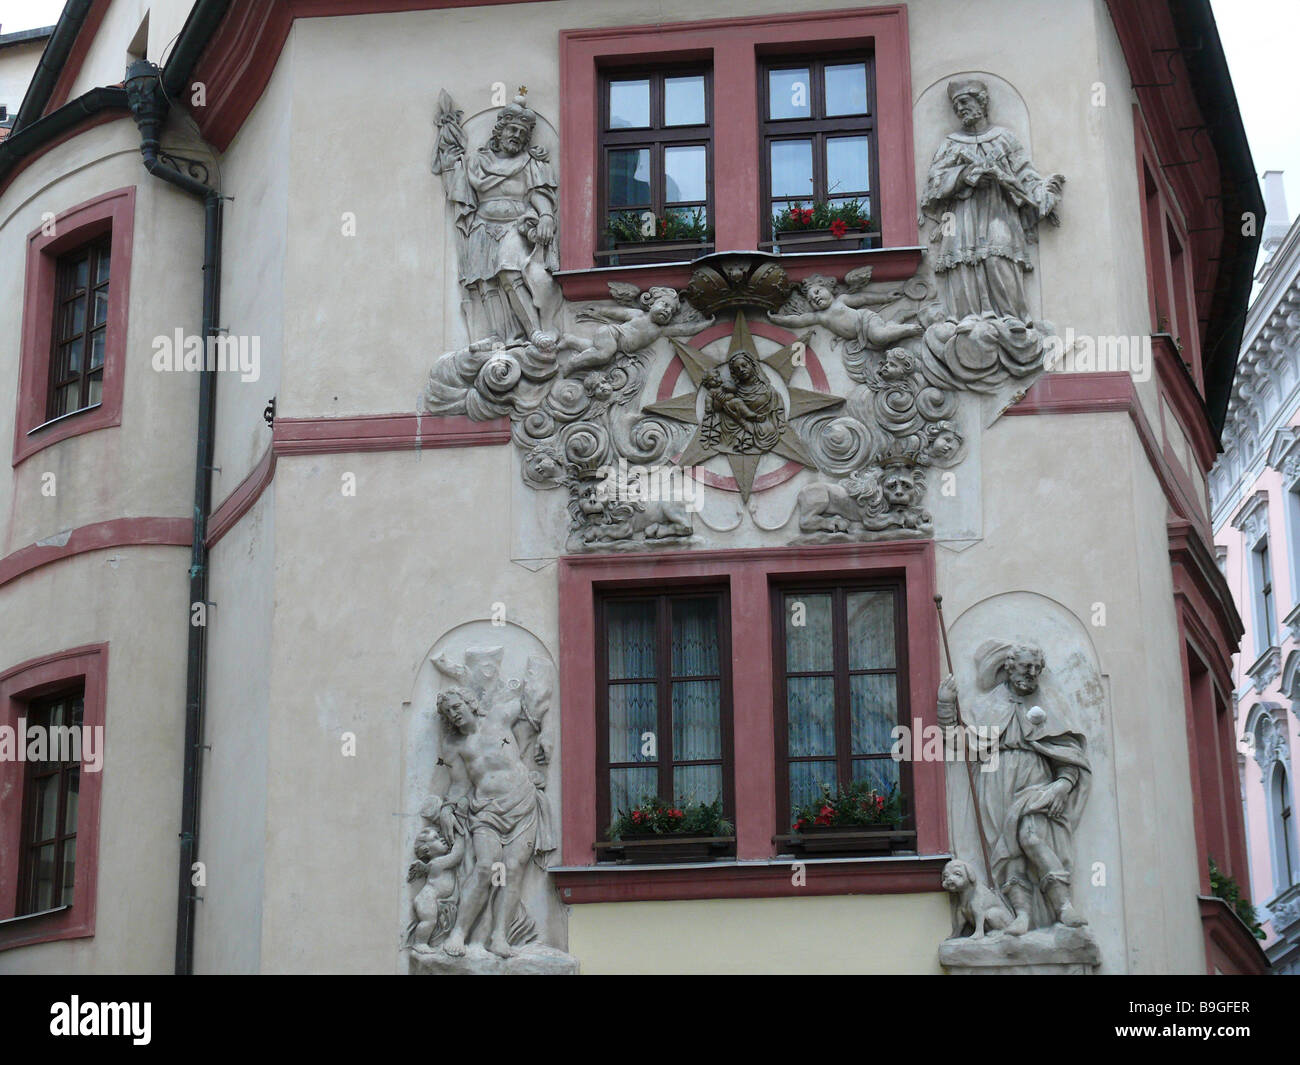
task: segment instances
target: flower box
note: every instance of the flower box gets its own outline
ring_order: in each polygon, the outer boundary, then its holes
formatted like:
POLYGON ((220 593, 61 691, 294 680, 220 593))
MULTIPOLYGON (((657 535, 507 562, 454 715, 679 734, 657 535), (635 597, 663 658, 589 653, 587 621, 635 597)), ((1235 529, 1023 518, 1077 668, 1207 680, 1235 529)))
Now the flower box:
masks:
POLYGON ((670 262, 688 262, 703 255, 712 248, 711 244, 697 240, 679 241, 616 241, 609 255, 609 266, 623 266, 670 262))
POLYGON ((775 234, 773 251, 777 253, 809 253, 858 250, 866 246, 868 231, 865 227, 856 227, 847 229, 843 237, 836 237, 829 228, 817 229, 782 230, 775 234))
POLYGON ((909 849, 915 839, 915 832, 901 829, 897 824, 883 825, 848 825, 808 826, 790 835, 778 837, 776 842, 787 845, 796 852, 813 855, 866 855, 891 853, 896 850, 909 849))
POLYGON ((649 864, 709 861, 735 853, 735 836, 708 836, 681 834, 628 833, 620 839, 595 844, 598 860, 612 860, 635 864, 649 864))

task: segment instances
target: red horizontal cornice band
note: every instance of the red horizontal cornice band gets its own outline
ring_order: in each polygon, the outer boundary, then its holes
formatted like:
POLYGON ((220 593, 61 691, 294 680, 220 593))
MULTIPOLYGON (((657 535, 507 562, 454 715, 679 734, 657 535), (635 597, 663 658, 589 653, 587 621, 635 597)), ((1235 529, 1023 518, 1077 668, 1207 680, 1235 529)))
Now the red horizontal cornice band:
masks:
POLYGON ((500 5, 514 0, 334 0, 234 0, 196 67, 191 82, 205 84, 207 105, 190 109, 205 140, 224 152, 268 85, 295 19, 500 5))
POLYGON ((0 586, 44 565, 87 552, 118 547, 150 545, 171 546, 191 546, 193 531, 189 518, 135 517, 114 519, 91 524, 72 530, 62 544, 30 544, 0 559, 0 586))
POLYGON ((725 898, 758 898, 929 893, 942 891, 941 871, 948 855, 850 861, 791 860, 785 862, 722 864, 686 868, 642 867, 603 868, 599 866, 548 870, 565 904, 642 901, 693 900, 725 898), (792 882, 791 867, 797 863, 805 870, 805 879, 796 887, 792 882))

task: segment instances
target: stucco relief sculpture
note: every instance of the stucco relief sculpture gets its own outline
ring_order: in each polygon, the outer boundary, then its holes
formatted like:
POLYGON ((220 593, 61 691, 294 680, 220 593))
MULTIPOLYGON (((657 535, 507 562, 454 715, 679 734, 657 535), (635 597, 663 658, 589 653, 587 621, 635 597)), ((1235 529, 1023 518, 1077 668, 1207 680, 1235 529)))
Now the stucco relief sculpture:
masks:
POLYGON ((957 685, 950 675, 940 687, 937 699, 937 721, 944 727, 960 724, 978 730, 990 746, 978 772, 971 773, 975 819, 980 828, 990 884, 980 882, 971 854, 956 868, 945 871, 945 888, 957 896, 960 925, 985 934, 962 937, 959 930, 941 947, 940 958, 946 966, 1006 968, 1009 961, 1027 966, 1050 964, 1096 965, 1097 945, 1071 895, 1074 835, 1088 797, 1091 774, 1087 737, 1080 730, 1063 695, 1039 684, 1047 662, 1041 648, 1031 641, 990 639, 980 644, 975 655, 978 694, 958 704, 957 685))
POLYGON ((936 385, 990 392, 1009 379, 1026 377, 1042 367, 1044 330, 1031 319, 1026 293, 1025 276, 1033 267, 1030 251, 1041 219, 1059 225, 1057 210, 1065 178, 1058 173, 1043 179, 1014 133, 989 123, 988 88, 983 81, 967 79, 950 81, 946 92, 963 129, 949 134, 934 154, 920 200, 922 216, 933 224, 931 239, 935 246, 932 264, 938 283, 944 314, 926 323, 923 371, 936 385))
POLYGON ((553 329, 562 298, 551 274, 558 266, 556 214, 557 185, 546 149, 531 143, 538 115, 526 103, 526 89, 521 87, 513 101, 500 109, 488 142, 471 151, 461 122, 463 114, 444 90, 439 97, 436 119, 438 134, 432 168, 443 180, 447 199, 454 212, 463 313, 471 336, 510 340, 553 329))
POLYGON ((914 454, 896 450, 883 456, 881 463, 854 472, 839 482, 812 482, 800 491, 797 501, 798 523, 802 542, 825 542, 868 533, 901 536, 927 535, 933 531, 931 514, 924 508, 925 475, 914 454))
POLYGON ((538 925, 521 900, 530 865, 544 869, 556 843, 553 808, 545 789, 545 770, 551 756, 540 734, 553 697, 554 679, 550 662, 538 655, 528 659, 523 680, 502 678, 503 646, 467 648, 460 663, 442 654, 432 662, 447 683, 436 695, 439 736, 437 765, 430 794, 420 812, 425 825, 417 835, 407 880, 417 884, 408 943, 419 956, 440 953, 453 967, 468 956, 468 967, 489 963, 487 953, 506 960, 523 953, 540 962, 561 953, 540 944, 538 925))

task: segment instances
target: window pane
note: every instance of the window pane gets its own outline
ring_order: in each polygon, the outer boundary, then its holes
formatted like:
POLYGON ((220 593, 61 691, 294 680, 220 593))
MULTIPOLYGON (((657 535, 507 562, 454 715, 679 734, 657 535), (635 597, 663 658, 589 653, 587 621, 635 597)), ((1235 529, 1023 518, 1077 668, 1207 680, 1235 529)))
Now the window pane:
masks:
POLYGON ((655 736, 657 725, 656 684, 610 684, 609 689, 609 759, 611 763, 628 762, 654 762, 661 738, 655 736), (648 734, 655 742, 649 749, 653 753, 646 755, 641 754, 648 734))
POLYGON ((655 797, 657 793, 657 770, 653 768, 615 768, 610 770, 610 802, 611 818, 616 817, 620 811, 629 811, 647 797, 655 797))
POLYGON ((107 314, 108 295, 107 290, 100 290, 95 293, 94 300, 94 310, 92 326, 98 326, 104 324, 106 320, 107 314))
POLYGON ((774 197, 811 197, 813 193, 812 144, 811 140, 783 140, 771 142, 770 149, 771 173, 771 192, 774 197))
POLYGON ((787 681, 788 750, 789 757, 823 756, 835 754, 834 681, 833 677, 790 677, 787 681))
POLYGON ((71 905, 73 902, 75 879, 76 839, 69 839, 64 843, 63 852, 63 872, 62 895, 58 905, 71 905))
POLYGON ((101 284, 109 279, 110 265, 110 250, 106 248, 101 251, 97 265, 95 281, 96 284, 101 284))
POLYGON ((90 368, 96 369, 102 366, 104 361, 105 341, 105 333, 103 329, 92 334, 91 343, 90 368))
POLYGON ((703 75, 680 77, 669 77, 665 79, 665 125, 670 126, 703 124, 705 120, 705 80, 703 75))
POLYGON ((863 591, 847 593, 848 641, 848 669, 893 669, 895 665, 895 643, 894 596, 891 591, 863 591))
POLYGON ((719 672, 718 625, 718 601, 713 598, 675 600, 672 604, 672 675, 677 676, 716 676, 719 672))
POLYGON ((835 761, 819 761, 817 762, 796 762, 789 765, 791 811, 805 804, 820 798, 824 784, 833 795, 837 789, 837 775, 835 761))
POLYGON ((692 761, 721 758, 722 742, 720 721, 721 685, 719 681, 674 682, 672 691, 673 737, 672 757, 674 761, 692 761))
POLYGON ((102 375, 96 374, 88 378, 88 393, 86 403, 88 407, 101 402, 102 398, 102 375))
POLYGON ((609 154, 609 204, 613 207, 650 205, 650 149, 614 149, 609 154))
POLYGON ((831 670, 833 661, 831 606, 831 597, 828 593, 785 596, 786 662, 786 673, 794 673, 831 670))
POLYGON ((674 801, 683 805, 689 803, 712 803, 722 799, 722 769, 720 765, 704 765, 676 767, 673 773, 674 801))
POLYGON ((865 63, 829 65, 825 67, 826 116, 865 114, 867 109, 866 78, 865 63))
POLYGON ((650 84, 648 79, 611 81, 609 86, 610 98, 610 129, 649 127, 650 123, 650 84))
POLYGON ((35 803, 32 842, 49 839, 55 837, 57 826, 59 773, 54 773, 35 781, 35 803))
POLYGON ((74 411, 79 408, 80 394, 80 383, 75 383, 62 388, 57 392, 54 407, 51 413, 51 417, 57 417, 74 411))
POLYGON ((853 759, 853 781, 866 781, 883 795, 888 793, 890 788, 900 788, 899 763, 890 758, 882 759, 853 759))
POLYGON ((655 663, 655 604, 652 600, 608 602, 606 610, 609 679, 634 678, 654 678, 657 674, 655 663))
POLYGON ((86 257, 78 261, 75 266, 73 273, 74 278, 73 285, 75 289, 84 289, 87 284, 89 269, 89 259, 86 257))
POLYGON ((832 194, 862 191, 870 188, 868 141, 865 136, 833 138, 827 141, 827 170, 828 192, 832 194))
POLYGON ((810 117, 810 84, 809 71, 807 67, 799 69, 769 70, 769 119, 804 118, 810 117))
POLYGON ((39 848, 35 855, 33 872, 34 884, 33 912, 51 909, 54 905, 55 844, 39 848))
POLYGON ((665 202, 672 203, 706 200, 707 150, 703 145, 697 146, 671 147, 665 149, 665 202))
POLYGON ((67 723, 79 725, 82 723, 84 710, 84 696, 78 695, 69 700, 68 706, 69 710, 67 723))
POLYGON ((67 778, 67 790, 65 802, 65 816, 62 830, 63 834, 73 834, 77 833, 79 804, 79 768, 68 771, 67 778))
POLYGON ((851 753, 855 755, 890 752, 893 742, 890 732, 897 724, 897 681, 895 673, 859 675, 850 677, 851 736, 851 753))
POLYGON ((81 370, 81 355, 85 340, 78 339, 60 346, 58 377, 63 379, 71 375, 79 374, 81 370))

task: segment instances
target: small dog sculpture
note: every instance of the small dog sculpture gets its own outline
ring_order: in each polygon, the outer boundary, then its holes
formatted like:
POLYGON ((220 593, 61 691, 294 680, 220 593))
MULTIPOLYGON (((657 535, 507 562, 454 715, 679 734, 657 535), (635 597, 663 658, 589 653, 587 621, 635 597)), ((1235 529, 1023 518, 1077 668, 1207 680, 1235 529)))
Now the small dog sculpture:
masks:
POLYGON ((979 881, 970 865, 963 860, 953 859, 946 864, 941 875, 942 887, 956 896, 957 905, 954 915, 952 937, 957 939, 968 926, 973 929, 972 939, 984 939, 987 929, 999 933, 1012 923, 1013 916, 994 892, 979 881))

